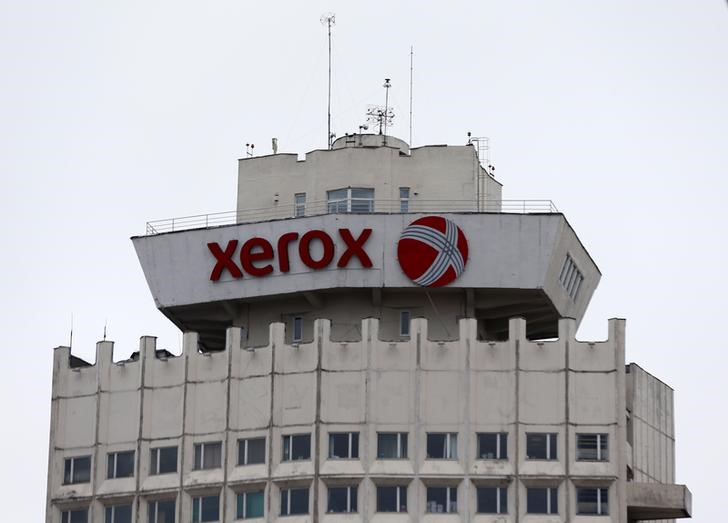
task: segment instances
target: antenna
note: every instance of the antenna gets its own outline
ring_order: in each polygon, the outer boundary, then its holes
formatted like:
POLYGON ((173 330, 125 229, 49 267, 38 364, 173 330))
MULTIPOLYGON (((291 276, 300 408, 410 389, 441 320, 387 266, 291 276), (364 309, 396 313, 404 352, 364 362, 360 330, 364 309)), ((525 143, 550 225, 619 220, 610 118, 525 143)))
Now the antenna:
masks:
POLYGON ((412 125, 413 103, 413 46, 411 46, 410 55, 410 94, 409 117, 409 145, 412 146, 412 125))
POLYGON ((103 332, 103 341, 105 341, 107 336, 107 320, 105 317, 105 320, 103 332))
POLYGON ((246 143, 246 156, 251 157, 254 155, 254 149, 255 145, 251 143, 246 143))
POLYGON ((328 13, 321 16, 320 22, 328 27, 328 97, 327 120, 327 140, 328 148, 332 149, 332 140, 333 136, 331 132, 331 29, 333 25, 335 25, 335 13, 328 13))
POLYGON ((275 137, 273 137, 272 140, 272 148, 274 156, 278 151, 278 139, 275 137))
POLYGON ((373 125, 379 125, 379 134, 383 135, 383 130, 386 120, 391 126, 394 116, 393 109, 390 108, 386 109, 382 106, 370 105, 366 111, 367 121, 373 125))
MULTIPOLYGON (((385 114, 389 113, 388 112, 388 96, 389 88, 391 87, 391 83, 389 78, 385 78, 385 81, 383 85, 385 89, 385 114)), ((386 144, 387 126, 389 118, 384 118, 384 134, 385 138, 384 139, 386 144)))
POLYGON ((70 335, 69 338, 69 348, 72 348, 73 334, 73 313, 71 313, 70 335))

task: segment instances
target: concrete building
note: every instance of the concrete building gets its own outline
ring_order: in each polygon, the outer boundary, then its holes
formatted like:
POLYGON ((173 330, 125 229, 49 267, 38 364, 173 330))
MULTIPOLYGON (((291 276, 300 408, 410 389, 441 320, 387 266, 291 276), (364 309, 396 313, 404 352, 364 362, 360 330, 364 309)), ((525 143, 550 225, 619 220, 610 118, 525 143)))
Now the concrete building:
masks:
POLYGON ((154 222, 133 242, 157 307, 185 333, 180 357, 158 348, 153 337, 144 337, 130 360, 114 361, 112 342, 99 342, 94 365, 78 359, 65 346, 55 350, 47 505, 47 523, 133 522, 329 521, 619 522, 690 517, 690 492, 675 480, 672 390, 635 364, 625 365, 625 321, 612 318, 607 341, 577 341, 575 332, 601 276, 599 270, 565 218, 549 201, 503 201, 500 185, 481 164, 475 145, 413 147, 395 138, 376 135, 351 135, 338 139, 331 150, 314 150, 302 160, 287 154, 246 158, 239 161, 238 206, 233 213, 154 222))

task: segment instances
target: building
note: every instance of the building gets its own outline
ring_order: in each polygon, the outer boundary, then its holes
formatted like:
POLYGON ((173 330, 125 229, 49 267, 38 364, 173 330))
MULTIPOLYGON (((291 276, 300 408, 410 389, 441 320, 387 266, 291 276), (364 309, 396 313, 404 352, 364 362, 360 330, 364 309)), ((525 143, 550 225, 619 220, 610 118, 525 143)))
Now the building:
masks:
POLYGON ((157 347, 153 337, 142 337, 139 350, 127 361, 113 361, 113 342, 99 342, 93 366, 60 347, 55 350, 47 505, 47 523, 142 522, 156 523, 251 520, 299 522, 406 521, 545 522, 629 521, 690 517, 690 492, 675 483, 672 389, 634 364, 625 365, 625 321, 612 318, 607 341, 576 341, 575 332, 601 276, 598 269, 565 217, 548 201, 502 201, 500 184, 480 163, 477 145, 409 147, 404 141, 382 135, 351 135, 338 139, 331 150, 312 151, 302 160, 289 154, 245 158, 239 161, 238 205, 236 212, 149 223, 146 235, 132 238, 157 308, 184 332, 183 353, 179 357, 157 347))

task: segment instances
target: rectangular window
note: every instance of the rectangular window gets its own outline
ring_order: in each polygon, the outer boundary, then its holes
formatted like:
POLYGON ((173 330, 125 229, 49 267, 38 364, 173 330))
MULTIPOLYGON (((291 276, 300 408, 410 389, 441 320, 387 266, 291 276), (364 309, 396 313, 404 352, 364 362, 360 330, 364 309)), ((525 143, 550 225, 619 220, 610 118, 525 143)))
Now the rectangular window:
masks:
POLYGON ((304 514, 308 514, 309 510, 309 492, 308 488, 299 488, 297 489, 287 489, 281 490, 281 508, 280 515, 282 516, 304 514))
POLYGON ((532 514, 558 514, 558 490, 555 486, 548 488, 527 488, 527 513, 532 514))
POLYGON ((342 433, 329 433, 329 459, 357 459, 359 456, 358 450, 359 444, 359 432, 344 432, 342 433))
POLYGON ((374 189, 358 188, 347 188, 327 191, 327 208, 329 213, 367 213, 374 212, 374 189))
POLYGON ((480 433, 477 435, 478 441, 478 459, 508 459, 507 442, 507 433, 480 433))
POLYGON ((219 521, 219 496, 216 495, 212 496, 206 496, 194 497, 192 501, 192 523, 215 522, 219 521))
POLYGON ((507 487, 479 487, 477 490, 477 512, 485 514, 508 514, 507 499, 507 487))
POLYGON ((62 511, 61 516, 61 523, 88 523, 88 509, 76 509, 70 510, 62 511))
POLYGON ((177 473, 177 464, 178 450, 176 446, 153 448, 150 452, 150 474, 155 475, 173 473, 177 473))
POLYGON ((557 433, 528 433, 526 436, 526 459, 537 460, 557 460, 557 433))
POLYGON ((409 208, 410 188, 408 187, 399 187, 400 208, 400 212, 405 213, 409 212, 409 208))
POLYGON ((302 317, 298 316, 293 318, 293 322, 292 341, 295 343, 301 342, 303 338, 303 321, 302 317))
POLYGON ((401 433, 378 433, 377 438, 377 459, 407 459, 407 432, 401 433))
POLYGON ((305 215, 306 193, 298 193, 294 195, 294 217, 301 217, 305 215))
POLYGON ((608 504, 608 488, 577 488, 577 514, 584 515, 609 515, 608 504))
POLYGON ((311 451, 310 434, 299 434, 295 435, 289 435, 283 436, 283 461, 309 460, 311 455, 311 451))
POLYGON ((64 462, 64 479, 63 484, 73 484, 90 482, 91 462, 91 456, 80 456, 76 457, 66 458, 64 462))
POLYGON ((264 493, 263 489, 258 491, 253 491, 238 493, 236 499, 237 503, 236 518, 241 519, 260 518, 264 517, 264 493))
POLYGON ((150 501, 148 505, 148 523, 175 523, 176 514, 176 506, 175 500, 157 500, 153 501, 150 501))
POLYGON ((407 486, 377 486, 377 512, 407 512, 407 486))
POLYGON ((457 513, 457 487, 427 487, 427 512, 432 513, 457 513))
POLYGON ((332 513, 357 513, 357 486, 346 486, 344 487, 328 487, 328 505, 327 512, 332 513))
POLYGON ((221 468, 222 458, 222 446, 221 442, 205 442, 205 443, 194 444, 194 470, 203 470, 221 468))
POLYGON ((134 451, 126 451, 122 452, 108 453, 107 458, 107 479, 111 479, 132 477, 134 474, 134 451))
POLYGON ((576 459, 580 461, 609 461, 608 444, 608 434, 576 434, 576 441, 577 445, 576 452, 576 459))
POLYGON ((238 465, 244 465, 261 464, 265 463, 265 437, 259 438, 250 438, 238 440, 238 465))
POLYGON ((409 310, 401 310, 400 313, 400 336, 405 337, 410 337, 410 322, 411 316, 409 310))
POLYGON ((109 506, 105 508, 105 523, 132 523, 132 505, 116 505, 114 506, 109 506))
POLYGON ((457 459, 457 433, 427 433, 427 459, 457 459))

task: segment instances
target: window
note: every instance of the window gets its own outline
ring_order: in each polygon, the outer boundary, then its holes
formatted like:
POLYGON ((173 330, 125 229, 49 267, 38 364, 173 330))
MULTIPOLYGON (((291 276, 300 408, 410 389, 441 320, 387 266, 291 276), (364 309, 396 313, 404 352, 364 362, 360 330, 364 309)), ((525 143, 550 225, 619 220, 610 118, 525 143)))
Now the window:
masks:
POLYGON ((374 189, 358 188, 347 188, 327 191, 327 208, 329 213, 367 213, 374 212, 374 189))
POLYGON ((123 478, 132 477, 134 474, 134 451, 126 451, 122 452, 109 453, 107 456, 107 479, 123 478))
POLYGON ((88 509, 75 509, 73 510, 68 510, 62 511, 61 516, 61 523, 88 523, 88 509))
POLYGON ((172 473, 177 473, 177 455, 178 451, 176 446, 169 447, 151 448, 150 455, 150 474, 154 475, 172 473))
POLYGON ((407 512, 407 486, 377 486, 377 512, 407 512))
POLYGON ((576 434, 577 447, 576 452, 576 459, 582 461, 608 461, 609 457, 608 450, 608 434, 576 434))
POLYGON ((303 321, 302 317, 298 316, 293 318, 293 326, 292 341, 295 343, 301 342, 303 338, 303 321))
POLYGON ((237 503, 236 518, 239 519, 260 518, 264 517, 264 494, 263 490, 238 493, 237 496, 237 503))
POLYGON ((64 484, 73 484, 90 482, 91 456, 81 456, 77 457, 66 458, 64 462, 64 484))
POLYGON ((329 452, 328 457, 331 459, 358 459, 359 436, 359 432, 346 432, 342 433, 329 433, 329 452))
POLYGON ((400 208, 400 212, 405 213, 409 212, 409 208, 410 188, 408 187, 399 187, 400 208))
POLYGON ((260 438, 256 438, 242 439, 238 440, 238 465, 248 465, 265 463, 265 437, 260 438))
POLYGON ((548 488, 527 488, 527 512, 531 514, 558 514, 558 490, 555 486, 548 488))
POLYGON ((526 436, 526 459, 539 460, 557 460, 557 433, 528 433, 526 436))
POLYGON ((281 508, 280 515, 282 516, 302 514, 308 514, 309 510, 309 493, 308 488, 298 488, 296 489, 285 489, 281 490, 281 508))
POLYGON ((175 515, 176 509, 175 504, 175 500, 156 500, 154 501, 150 501, 148 505, 148 523, 175 523, 175 515))
POLYGON ((457 513, 457 487, 427 487, 427 512, 432 513, 457 513))
POLYGON ((215 522, 219 521, 219 495, 214 495, 212 496, 206 496, 194 497, 192 501, 192 523, 215 522))
POLYGON ((507 487, 479 487, 477 490, 477 512, 485 514, 507 514, 508 510, 507 505, 507 487))
POLYGON ((457 433, 427 433, 427 459, 457 459, 457 433))
POLYGON ((577 488, 577 514, 590 515, 608 515, 608 488, 577 488))
POLYGON ((294 217, 301 217, 305 215, 306 193, 298 193, 294 195, 294 217))
POLYGON ((283 461, 306 460, 310 459, 311 449, 310 438, 310 434, 298 434, 296 435, 289 435, 283 436, 283 461))
POLYGON ((132 505, 117 505, 115 506, 109 506, 105 508, 105 523, 132 523, 132 505))
POLYGON ((478 459, 507 459, 508 455, 507 448, 507 433, 480 433, 477 435, 478 441, 478 459))
POLYGON ((221 467, 222 450, 222 446, 221 442, 207 442, 194 445, 194 470, 213 469, 221 467))
POLYGON ((378 459, 407 459, 407 433, 378 433, 378 437, 377 441, 378 445, 377 456, 378 459))
POLYGON ((400 313, 400 336, 405 337, 410 337, 410 310, 401 310, 400 313))
POLYGON ((357 513, 357 486, 346 486, 344 487, 329 487, 328 492, 328 505, 327 512, 332 513, 357 513))

